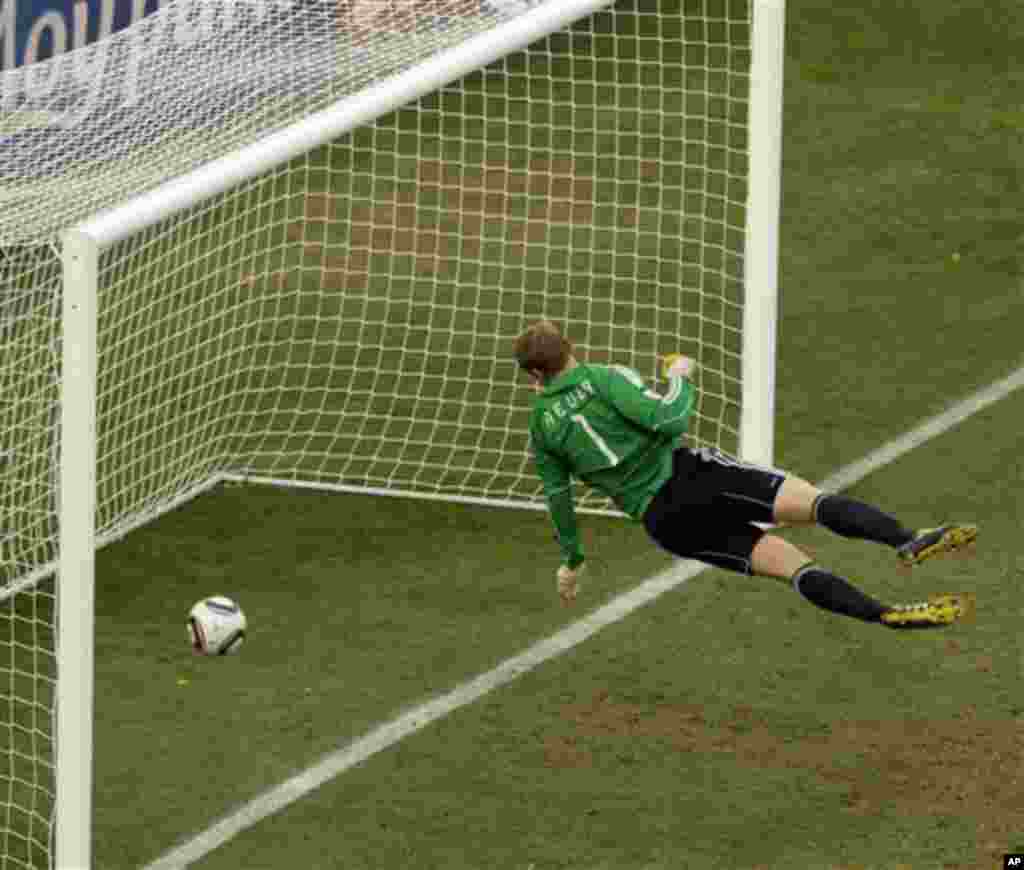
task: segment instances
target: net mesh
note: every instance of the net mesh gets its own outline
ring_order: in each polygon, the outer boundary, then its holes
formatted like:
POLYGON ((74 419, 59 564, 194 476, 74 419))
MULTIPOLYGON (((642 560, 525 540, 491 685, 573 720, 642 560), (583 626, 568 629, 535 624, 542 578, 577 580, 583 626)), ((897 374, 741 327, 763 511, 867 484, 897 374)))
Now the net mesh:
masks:
POLYGON ((3 180, 0 243, 48 238, 80 220, 263 137, 433 55, 528 10, 522 0, 434 0, 415 4, 398 0, 244 0, 219 3, 174 1, 130 27, 88 47, 0 75, 0 176, 3 180), (50 207, 38 208, 42 196, 50 207))
MULTIPOLYGON (((737 45, 720 55, 733 65, 719 69, 706 43, 715 21, 678 18, 628 5, 600 14, 291 163, 116 246, 104 258, 105 305, 101 337, 109 362, 102 372, 101 515, 110 527, 135 515, 143 499, 166 498, 220 471, 268 480, 536 503, 541 496, 525 450, 528 395, 510 359, 510 341, 530 320, 546 316, 564 324, 584 360, 627 364, 653 379, 659 354, 680 348, 701 359, 701 404, 692 439, 735 451, 738 407, 746 117, 737 45), (687 68, 665 61, 688 53, 688 34, 699 34, 705 63, 687 68)), ((596 494, 579 493, 583 507, 608 507, 596 494)))
POLYGON ((46 244, 0 249, 0 592, 4 593, 0 601, 0 867, 48 867, 53 813, 53 705, 55 685, 54 588, 52 579, 42 578, 38 568, 52 563, 57 548, 56 497, 60 298, 60 270, 55 248, 46 244), (21 594, 11 594, 34 575, 40 582, 27 582, 21 594))
MULTIPOLYGON (((313 486, 539 506, 542 497, 528 457, 526 431, 530 394, 511 360, 511 341, 531 320, 545 316, 563 325, 583 360, 631 366, 654 383, 659 355, 680 350, 699 359, 701 402, 690 439, 737 452, 751 13, 745 0, 625 0, 392 113, 114 245, 102 253, 100 279, 97 532, 109 541, 226 476, 313 486)), ((5 586, 0 634, 0 731, 0 834, 4 839, 0 868, 49 866, 52 806, 53 585, 46 577, 57 556, 56 481, 61 285, 58 233, 76 222, 254 141, 531 9, 521 0, 410 3, 403 0, 240 2, 218 5, 174 2, 103 43, 0 78, 0 525, 0 580, 5 586)), ((605 500, 580 491, 584 509, 607 510, 605 500)))

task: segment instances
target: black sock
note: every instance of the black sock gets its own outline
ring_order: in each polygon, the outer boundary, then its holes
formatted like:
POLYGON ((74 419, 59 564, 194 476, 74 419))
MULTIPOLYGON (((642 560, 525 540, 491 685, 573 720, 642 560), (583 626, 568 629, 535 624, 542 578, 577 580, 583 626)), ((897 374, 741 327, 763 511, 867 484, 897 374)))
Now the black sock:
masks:
POLYGON ((914 534, 893 517, 873 506, 841 495, 831 494, 822 494, 814 501, 813 514, 816 523, 843 537, 869 540, 898 548, 912 539, 914 534))
POLYGON ((889 608, 859 590, 843 579, 819 568, 812 563, 800 569, 793 577, 793 585, 796 591, 812 603, 823 609, 843 615, 869 622, 878 622, 881 614, 889 608))

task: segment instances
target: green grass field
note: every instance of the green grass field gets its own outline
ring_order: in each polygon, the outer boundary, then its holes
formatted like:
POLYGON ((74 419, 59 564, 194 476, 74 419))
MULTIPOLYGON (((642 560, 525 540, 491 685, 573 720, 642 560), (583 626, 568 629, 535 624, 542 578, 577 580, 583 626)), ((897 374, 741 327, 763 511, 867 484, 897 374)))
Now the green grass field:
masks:
MULTIPOLYGON (((995 868, 1003 851, 1024 848, 1024 717, 1018 513, 1021 505, 1020 398, 1015 395, 855 485, 853 495, 882 505, 912 525, 959 517, 982 527, 977 555, 902 572, 882 549, 812 531, 788 534, 825 563, 883 597, 914 600, 935 589, 977 592, 978 620, 946 631, 904 635, 829 617, 776 584, 710 571, 552 662, 391 748, 245 832, 195 865, 204 868, 475 868, 613 870, 733 868, 995 868)), ((557 553, 546 517, 532 512, 232 485, 219 488, 102 551, 98 559, 95 866, 137 868, 376 724, 497 664, 670 564, 633 524, 597 516, 582 521, 591 570, 576 610, 560 608, 553 590, 557 553), (247 647, 229 661, 194 659, 185 642, 184 617, 193 600, 217 592, 239 598, 252 623, 247 647)), ((776 463, 816 480, 885 443, 956 399, 1024 364, 1018 335, 1024 311, 1020 153, 1024 135, 1017 56, 1024 15, 1010 0, 894 4, 789 0, 788 14, 776 463)), ((30 632, 43 632, 45 601, 28 598, 5 614, 4 672, 48 667, 24 658, 30 632)), ((0 767, 8 799, 34 799, 21 753, 46 752, 22 709, 8 716, 20 724, 0 767)), ((181 424, 179 466, 233 447, 218 429, 190 442, 181 424)), ((298 256, 274 249, 251 305, 271 304, 277 274, 301 265, 298 256)), ((411 272, 394 300, 414 319, 417 299, 438 283, 411 272)), ((296 449, 286 433, 245 442, 253 456, 296 449)), ((369 451, 354 471, 372 480, 388 460, 369 451)), ((196 292, 191 277, 172 277, 171 292, 196 292)), ((39 691, 10 679, 3 698, 39 691)), ((410 181, 406 164, 394 166, 394 186, 410 181)), ((403 137, 399 122, 378 135, 403 137)), ((595 250, 605 243, 595 216, 595 250)))

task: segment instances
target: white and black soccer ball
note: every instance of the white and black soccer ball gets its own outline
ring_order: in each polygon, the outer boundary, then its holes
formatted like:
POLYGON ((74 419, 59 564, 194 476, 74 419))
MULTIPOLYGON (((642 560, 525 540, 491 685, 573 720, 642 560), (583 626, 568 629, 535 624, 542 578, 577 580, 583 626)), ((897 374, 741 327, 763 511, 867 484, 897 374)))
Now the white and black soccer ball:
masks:
POLYGON ((187 623, 188 637, 196 654, 212 656, 232 654, 237 652, 243 644, 247 627, 247 621, 244 613, 236 602, 224 596, 213 596, 201 600, 192 607, 187 623))

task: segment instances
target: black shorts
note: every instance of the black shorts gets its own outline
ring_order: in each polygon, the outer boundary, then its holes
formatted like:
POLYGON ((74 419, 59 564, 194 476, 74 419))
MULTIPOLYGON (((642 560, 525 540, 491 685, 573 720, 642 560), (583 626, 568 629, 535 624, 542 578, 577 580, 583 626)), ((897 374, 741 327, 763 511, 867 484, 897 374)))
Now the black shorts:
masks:
POLYGON ((765 532, 753 523, 772 524, 774 500, 786 475, 778 470, 742 463, 712 448, 680 448, 673 455, 673 474, 654 497, 643 515, 643 523, 649 535, 663 548, 680 557, 695 559, 718 567, 749 574, 751 570, 751 552, 765 532))

